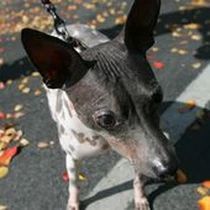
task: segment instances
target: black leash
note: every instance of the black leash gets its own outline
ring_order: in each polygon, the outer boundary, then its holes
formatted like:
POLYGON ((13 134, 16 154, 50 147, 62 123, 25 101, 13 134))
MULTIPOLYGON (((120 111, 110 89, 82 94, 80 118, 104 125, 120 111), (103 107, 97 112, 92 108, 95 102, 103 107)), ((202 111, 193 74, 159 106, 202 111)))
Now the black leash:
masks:
POLYGON ((54 22, 54 26, 55 30, 58 35, 62 36, 63 39, 72 46, 75 47, 79 47, 83 49, 86 49, 86 46, 80 41, 70 36, 70 35, 66 27, 65 21, 57 14, 55 5, 49 0, 41 0, 42 5, 43 5, 46 10, 52 17, 54 22))

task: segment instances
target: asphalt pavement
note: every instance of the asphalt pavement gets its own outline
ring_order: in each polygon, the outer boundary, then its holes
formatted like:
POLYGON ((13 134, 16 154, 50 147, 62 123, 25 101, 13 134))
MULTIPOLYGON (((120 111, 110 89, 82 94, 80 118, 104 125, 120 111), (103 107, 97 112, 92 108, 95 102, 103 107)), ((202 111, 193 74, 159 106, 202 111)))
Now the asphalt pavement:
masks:
MULTIPOLYGON (((203 197, 196 191, 202 181, 210 179, 210 136, 209 132, 210 126, 209 110, 210 90, 208 83, 210 76, 210 6, 208 1, 195 0, 171 1, 163 0, 160 17, 156 29, 156 44, 148 51, 148 58, 164 91, 164 101, 161 111, 163 127, 168 130, 174 141, 181 162, 181 166, 186 173, 188 178, 187 183, 179 185, 169 184, 149 184, 146 189, 153 210, 194 210, 198 209, 197 201, 203 197), (190 110, 182 112, 188 100, 195 100, 194 107, 190 110)), ((24 133, 24 138, 28 139, 30 143, 27 147, 23 148, 20 152, 12 161, 9 168, 9 174, 4 178, 0 180, 0 205, 7 205, 9 210, 60 210, 65 209, 68 195, 67 190, 68 184, 62 180, 62 175, 65 170, 65 156, 59 145, 56 128, 50 117, 45 93, 41 85, 41 78, 34 73, 34 69, 28 60, 20 42, 20 29, 24 27, 32 27, 48 32, 52 31, 52 23, 38 1, 31 1, 8 0, 0 2, 0 81, 6 86, 0 90, 0 112, 10 114, 14 112, 14 107, 19 104, 23 106, 23 116, 17 118, 9 117, 0 121, 1 128, 10 122, 17 129, 21 129, 24 133), (37 147, 38 142, 54 142, 44 149, 37 147)), ((81 182, 82 209, 99 210, 106 210, 133 209, 132 190, 132 169, 128 170, 129 166, 119 155, 113 152, 109 152, 104 155, 88 159, 83 162, 81 170, 88 180, 81 182)), ((65 1, 57 0, 54 1, 59 9, 59 13, 70 23, 78 22, 87 24, 99 30, 110 38, 114 37, 119 31, 132 1, 111 0, 107 1, 71 0, 65 1)))

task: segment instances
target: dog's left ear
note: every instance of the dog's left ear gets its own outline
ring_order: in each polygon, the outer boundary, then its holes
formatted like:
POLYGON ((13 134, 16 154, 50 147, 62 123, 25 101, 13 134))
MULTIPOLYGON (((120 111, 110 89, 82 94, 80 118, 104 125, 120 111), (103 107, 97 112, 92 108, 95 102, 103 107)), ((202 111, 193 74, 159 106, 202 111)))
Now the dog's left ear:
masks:
POLYGON ((81 56, 74 50, 72 46, 61 40, 57 38, 35 30, 31 29, 23 29, 21 35, 22 42, 25 49, 30 59, 42 76, 45 84, 50 88, 62 88, 64 84, 73 85, 83 77, 86 73, 88 71, 90 62, 83 60, 81 56))
POLYGON ((159 13, 160 7, 160 0, 135 0, 127 19, 124 31, 124 40, 125 44, 129 50, 142 51, 144 52, 154 44, 153 31, 156 24, 159 13))

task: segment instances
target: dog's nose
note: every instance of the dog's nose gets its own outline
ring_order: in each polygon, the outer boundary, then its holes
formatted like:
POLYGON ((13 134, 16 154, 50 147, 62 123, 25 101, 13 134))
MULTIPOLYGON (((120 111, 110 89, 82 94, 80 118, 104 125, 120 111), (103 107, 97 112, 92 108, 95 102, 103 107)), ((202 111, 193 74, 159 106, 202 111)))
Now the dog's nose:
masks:
POLYGON ((174 176, 178 168, 178 166, 177 161, 169 162, 165 163, 155 160, 157 161, 154 161, 153 165, 153 169, 156 175, 161 178, 164 178, 168 176, 174 176))

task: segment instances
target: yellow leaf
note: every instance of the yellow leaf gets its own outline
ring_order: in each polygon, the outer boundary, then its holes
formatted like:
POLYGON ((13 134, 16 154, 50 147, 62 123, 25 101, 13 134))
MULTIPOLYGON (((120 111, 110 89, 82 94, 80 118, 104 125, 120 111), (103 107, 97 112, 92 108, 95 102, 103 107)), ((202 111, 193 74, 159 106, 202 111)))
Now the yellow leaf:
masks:
POLYGON ((8 167, 4 166, 0 166, 0 179, 5 177, 8 173, 9 169, 8 171, 8 167))
POLYGON ((203 196, 207 195, 208 191, 208 189, 204 187, 201 187, 201 186, 197 188, 197 192, 202 196, 203 196))
POLYGON ((0 203, 0 210, 8 210, 8 207, 5 205, 1 205, 0 203))
POLYGON ((79 176, 79 180, 82 181, 86 181, 87 179, 87 178, 84 174, 80 173, 79 176))

